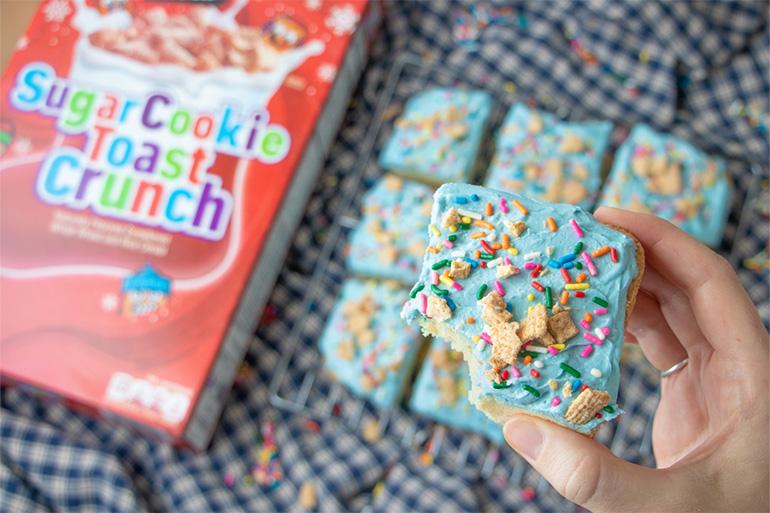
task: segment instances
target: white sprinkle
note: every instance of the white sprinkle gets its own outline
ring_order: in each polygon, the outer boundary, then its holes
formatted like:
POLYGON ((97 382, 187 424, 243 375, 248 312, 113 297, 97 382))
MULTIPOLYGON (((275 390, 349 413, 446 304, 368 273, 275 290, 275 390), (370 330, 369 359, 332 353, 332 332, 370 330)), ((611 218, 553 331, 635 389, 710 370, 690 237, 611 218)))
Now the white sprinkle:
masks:
POLYGON ((542 254, 538 251, 534 251, 536 252, 531 252, 524 255, 522 257, 526 260, 530 260, 539 258, 542 254))
POLYGON ((487 267, 489 268, 493 268, 501 264, 502 262, 502 258, 500 257, 497 258, 487 262, 487 267))
POLYGON ((453 257, 461 258, 465 256, 465 251, 461 250, 457 250, 452 252, 449 254, 453 257))
POLYGON ((549 257, 551 257, 554 251, 554 247, 552 246, 547 246, 546 251, 546 255, 549 257))
POLYGON ((540 353, 547 353, 547 349, 543 347, 539 346, 531 345, 524 350, 528 351, 540 353))
POLYGON ((481 340, 476 344, 476 348, 477 352, 482 353, 483 353, 487 345, 485 341, 483 340, 481 340))
POLYGON ((549 273, 550 275, 550 270, 548 268, 544 268, 540 271, 539 276, 547 276, 549 273))
POLYGON ((600 328, 596 328, 594 331, 594 332, 599 339, 601 340, 605 340, 606 337, 600 328))
POLYGON ((476 220, 481 220, 482 218, 481 214, 463 209, 457 209, 458 214, 462 216, 466 216, 476 220))
POLYGON ((544 366, 543 362, 540 360, 535 360, 534 365, 536 367, 539 369, 542 369, 544 366))
POLYGON ((602 377, 602 373, 599 369, 595 368, 590 369, 590 373, 593 377, 597 378, 601 378, 602 377))
POLYGON ((493 231, 486 237, 488 241, 492 241, 493 242, 496 240, 497 236, 496 232, 493 231))

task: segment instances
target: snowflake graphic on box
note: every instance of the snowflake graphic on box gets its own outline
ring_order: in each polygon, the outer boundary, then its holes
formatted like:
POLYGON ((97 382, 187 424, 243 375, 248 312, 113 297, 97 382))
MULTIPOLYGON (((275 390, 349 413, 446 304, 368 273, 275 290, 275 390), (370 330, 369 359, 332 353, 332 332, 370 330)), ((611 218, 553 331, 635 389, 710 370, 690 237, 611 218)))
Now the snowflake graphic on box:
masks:
POLYGON ((337 72, 337 67, 330 63, 323 63, 318 67, 317 71, 317 75, 318 79, 324 82, 331 82, 335 79, 337 72))
POLYGON ((351 34, 354 30, 359 20, 359 13, 349 4, 342 6, 333 6, 328 16, 325 20, 325 25, 337 36, 351 34))
POLYGON ((43 9, 44 17, 47 22, 62 22, 71 12, 71 8, 68 0, 50 0, 43 9))

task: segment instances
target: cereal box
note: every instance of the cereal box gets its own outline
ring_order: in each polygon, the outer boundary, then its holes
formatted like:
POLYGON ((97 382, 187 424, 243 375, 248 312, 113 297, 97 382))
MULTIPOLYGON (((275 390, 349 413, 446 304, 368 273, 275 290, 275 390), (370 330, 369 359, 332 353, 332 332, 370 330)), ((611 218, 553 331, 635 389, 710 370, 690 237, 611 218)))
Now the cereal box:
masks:
POLYGON ((164 439, 198 448, 206 446, 302 211, 365 60, 368 39, 379 17, 379 4, 361 0, 257 2, 243 0, 180 2, 116 0, 47 0, 42 3, 2 78, 0 131, 0 370, 5 383, 20 383, 62 396, 69 402, 137 426, 164 439))

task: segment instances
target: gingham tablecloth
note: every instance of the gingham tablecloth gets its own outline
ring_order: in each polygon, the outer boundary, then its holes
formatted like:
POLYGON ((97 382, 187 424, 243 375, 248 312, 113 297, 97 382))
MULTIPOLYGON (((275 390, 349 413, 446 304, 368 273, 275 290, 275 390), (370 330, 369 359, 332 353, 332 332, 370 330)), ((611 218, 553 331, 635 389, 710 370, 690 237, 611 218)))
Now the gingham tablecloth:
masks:
MULTIPOLYGON (((745 191, 750 185, 749 163, 768 164, 768 114, 770 46, 767 2, 666 2, 597 0, 571 3, 534 1, 503 9, 432 2, 387 3, 388 13, 365 72, 272 295, 271 304, 277 315, 262 322, 246 359, 253 372, 234 386, 209 451, 195 454, 150 441, 129 432, 71 412, 53 400, 29 395, 20 389, 3 389, 0 439, 0 508, 6 511, 45 510, 93 510, 97 511, 186 510, 302 511, 297 496, 302 484, 315 488, 319 510, 354 510, 529 511, 565 509, 554 493, 541 493, 533 500, 507 481, 515 456, 503 446, 494 475, 483 479, 472 461, 461 468, 445 463, 426 464, 419 450, 405 451, 391 435, 371 444, 336 418, 313 426, 304 416, 284 413, 269 407, 267 387, 284 342, 295 323, 302 323, 305 344, 312 345, 335 298, 326 297, 308 317, 299 307, 340 191, 349 189, 359 146, 364 137, 392 58, 404 50, 461 68, 472 79, 499 88, 510 82, 524 88, 535 89, 575 112, 628 125, 640 120, 685 137, 708 151, 728 157, 738 191, 745 191), (284 474, 278 485, 265 487, 243 480, 258 460, 260 429, 268 421, 274 422, 277 453, 284 474), (452 29, 474 17, 490 22, 470 40, 458 44, 452 29)), ((656 401, 654 374, 645 379, 624 382, 623 399, 634 406, 623 419, 624 440, 641 440, 656 401)), ((768 246, 768 221, 751 205, 746 205, 746 235, 733 243, 742 199, 737 199, 722 251, 735 247, 736 263, 768 246)), ((738 269, 742 281, 755 302, 766 325, 770 319, 767 274, 738 269)), ((633 441, 617 450, 630 460, 646 462, 633 441)), ((526 473, 521 485, 536 484, 537 475, 526 473)), ((402 414, 393 421, 396 426, 414 421, 402 414)))

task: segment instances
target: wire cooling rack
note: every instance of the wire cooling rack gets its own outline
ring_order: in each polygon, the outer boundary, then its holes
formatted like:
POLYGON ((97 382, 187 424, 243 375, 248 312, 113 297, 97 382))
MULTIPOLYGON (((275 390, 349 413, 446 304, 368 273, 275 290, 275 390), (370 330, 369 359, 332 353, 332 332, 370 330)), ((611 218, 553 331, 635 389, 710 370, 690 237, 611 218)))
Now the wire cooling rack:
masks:
MULTIPOLYGON (((321 420, 334 416, 340 418, 353 430, 361 430, 362 419, 376 419, 378 435, 395 437, 407 451, 424 451, 438 464, 474 472, 486 479, 496 478, 504 486, 534 486, 541 505, 545 499, 555 509, 566 511, 576 507, 563 499, 519 457, 509 450, 502 450, 476 435, 448 428, 400 407, 384 410, 352 395, 339 383, 324 376, 317 347, 308 347, 302 336, 303 325, 297 323, 282 346, 282 354, 269 387, 270 401, 275 407, 321 420)), ((307 313, 321 309, 321 298, 336 296, 345 277, 345 250, 349 232, 356 226, 362 193, 383 173, 376 164, 379 151, 391 133, 392 121, 400 114, 407 99, 415 93, 434 86, 450 86, 486 89, 493 96, 495 103, 488 129, 490 135, 497 132, 509 107, 516 102, 523 102, 551 112, 561 119, 576 120, 568 108, 555 100, 517 89, 512 83, 500 90, 492 90, 484 84, 475 83, 464 77, 460 70, 453 70, 440 63, 426 61, 412 54, 403 54, 394 60, 379 97, 372 123, 360 148, 359 159, 352 172, 351 185, 341 193, 334 221, 328 232, 300 310, 307 313)), ((652 420, 658 397, 658 376, 637 351, 625 351, 618 402, 627 411, 621 420, 603 425, 596 438, 621 458, 647 466, 655 465, 651 445, 652 420)), ((747 216, 743 207, 751 203, 752 193, 756 191, 761 169, 755 167, 736 184, 729 226, 721 251, 736 265, 739 257, 731 248, 747 229, 747 216)), ((494 137, 484 137, 472 181, 478 181, 494 154, 494 137)), ((318 312, 324 319, 330 312, 318 312)))

